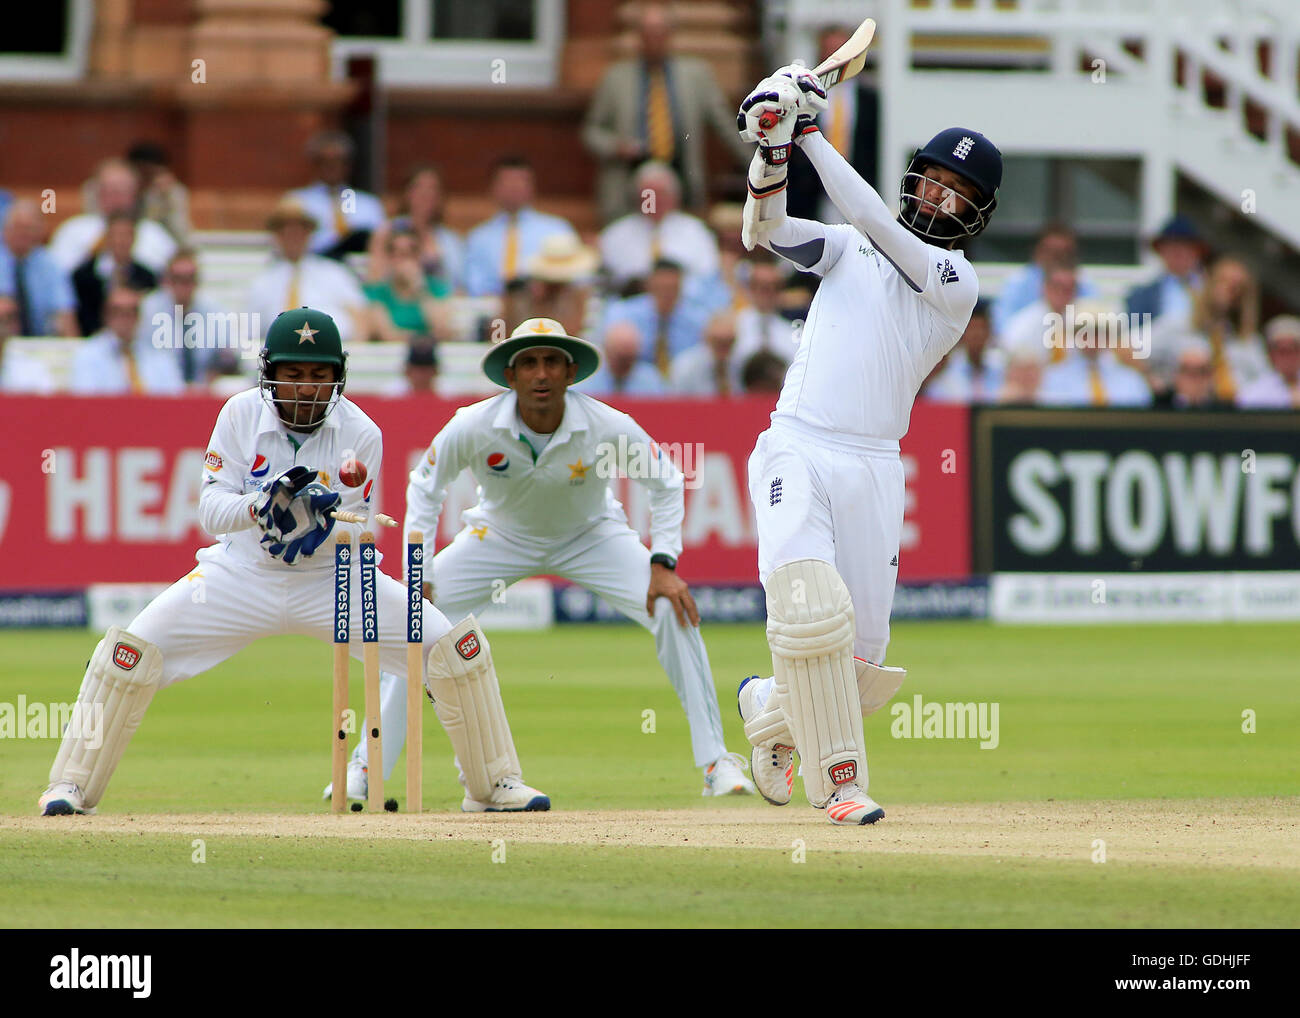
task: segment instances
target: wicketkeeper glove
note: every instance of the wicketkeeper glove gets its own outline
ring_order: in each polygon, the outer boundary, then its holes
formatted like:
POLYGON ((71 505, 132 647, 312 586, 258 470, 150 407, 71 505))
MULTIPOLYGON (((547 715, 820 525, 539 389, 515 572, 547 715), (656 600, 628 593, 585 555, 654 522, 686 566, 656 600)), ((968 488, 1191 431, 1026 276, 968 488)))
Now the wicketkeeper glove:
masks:
POLYGON ((296 495, 316 478, 316 472, 305 466, 299 465, 291 468, 263 485, 259 494, 250 507, 257 525, 265 532, 269 532, 275 528, 275 516, 285 511, 296 495))
POLYGON ((330 512, 341 503, 341 495, 317 482, 310 482, 298 492, 283 510, 273 512, 272 526, 267 529, 261 542, 273 558, 282 558, 286 564, 293 564, 299 556, 309 557, 326 541, 336 522, 330 512))

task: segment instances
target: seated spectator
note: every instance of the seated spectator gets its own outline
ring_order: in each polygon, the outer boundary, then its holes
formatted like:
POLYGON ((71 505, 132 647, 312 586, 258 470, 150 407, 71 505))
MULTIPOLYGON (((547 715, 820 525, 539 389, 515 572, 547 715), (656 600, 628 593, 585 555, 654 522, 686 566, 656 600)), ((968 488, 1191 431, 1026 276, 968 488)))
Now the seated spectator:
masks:
POLYGON ((183 391, 184 383, 177 359, 171 352, 136 343, 141 297, 140 292, 124 287, 114 287, 108 293, 103 311, 104 327, 81 344, 72 361, 69 390, 79 394, 108 395, 168 394, 183 391))
POLYGON ((505 156, 497 161, 492 177, 491 196, 499 212, 470 231, 466 241, 465 272, 465 291, 471 296, 501 296, 507 283, 521 275, 529 259, 540 253, 546 238, 558 234, 575 234, 572 226, 562 218, 537 211, 531 207, 535 196, 535 176, 532 166, 521 156, 505 156))
POLYGON ((77 320, 82 334, 88 336, 98 331, 103 324, 101 316, 107 291, 123 286, 143 293, 154 288, 157 282, 155 274, 133 259, 132 253, 137 227, 135 217, 125 213, 115 213, 108 216, 102 252, 88 258, 72 272, 71 280, 77 303, 77 320))
POLYGON ((737 359, 737 333, 735 316, 729 312, 719 312, 710 319, 705 331, 704 342, 677 354, 672 360, 669 379, 669 389, 675 394, 686 396, 713 397, 730 397, 739 394, 742 389, 740 367, 741 361, 737 359))
POLYGON ((1240 390, 1237 396, 1237 406, 1246 409, 1300 409, 1300 318, 1288 315, 1275 317, 1266 326, 1265 331, 1271 368, 1240 390))
POLYGON ((13 297, 19 316, 17 334, 24 336, 80 336, 75 316, 76 298, 67 274, 54 261, 47 248, 41 245, 43 226, 38 206, 32 201, 18 201, 10 206, 3 228, 3 242, 0 246, 0 293, 13 297))
POLYGON ((1133 288, 1127 295, 1126 306, 1129 314, 1149 314, 1155 319, 1166 313, 1186 315, 1190 310, 1193 297, 1200 290, 1202 283, 1201 267, 1209 248, 1186 216, 1174 215, 1150 242, 1162 262, 1162 270, 1153 281, 1133 288))
POLYGON ((198 296, 199 272, 197 253, 192 249, 180 248, 170 260, 158 288, 143 297, 137 335, 137 346, 151 346, 169 353, 176 359, 183 379, 187 385, 205 385, 239 361, 241 340, 237 317, 219 312, 216 306, 198 296))
POLYGON ((511 327, 530 318, 541 317, 560 321, 571 335, 582 335, 586 330, 588 305, 599 257, 595 250, 581 243, 576 235, 558 234, 546 239, 540 253, 529 260, 517 285, 508 287, 504 303, 506 320, 511 327))
POLYGON ((611 303, 606 310, 605 322, 626 319, 635 324, 641 337, 641 359, 657 367, 662 378, 666 379, 671 359, 677 354, 699 343, 702 339, 709 312, 708 306, 683 294, 683 272, 676 263, 661 259, 655 265, 647 280, 645 293, 611 303))
MULTIPOLYGON (((1038 400, 1041 405, 1103 407, 1107 406, 1142 407, 1151 405, 1152 393, 1141 373, 1121 362, 1110 350, 1093 345, 1072 349, 1064 359, 1047 367, 1043 372, 1038 400)), ((1027 349, 1017 346, 1016 351, 1027 349)))
POLYGON ((719 250, 719 270, 715 281, 722 291, 719 296, 719 308, 728 306, 736 312, 748 306, 747 283, 753 256, 759 254, 758 248, 752 254, 745 249, 741 237, 743 221, 743 205, 738 203, 718 202, 709 211, 708 224, 719 250))
POLYGON ((407 345, 407 351, 402 378, 396 380, 386 394, 393 397, 436 394, 436 382, 439 368, 436 349, 437 341, 432 335, 416 334, 411 336, 407 345))
POLYGON ((1214 392, 1213 377, 1212 351, 1208 342, 1199 337, 1192 337, 1185 341, 1178 356, 1172 387, 1153 401, 1154 406, 1174 409, 1205 410, 1230 409, 1232 405, 1219 400, 1214 392))
POLYGON ((372 232, 382 226, 386 218, 382 204, 374 194, 349 186, 353 166, 354 146, 348 135, 340 131, 325 131, 314 136, 308 144, 307 153, 316 177, 314 184, 289 192, 315 220, 317 225, 310 239, 309 249, 314 254, 342 261, 347 254, 365 251, 372 232))
POLYGON ((787 362, 775 354, 765 350, 761 350, 747 358, 741 369, 741 383, 745 394, 780 395, 789 366, 787 362))
POLYGON ((784 270, 775 257, 764 253, 750 260, 745 291, 747 304, 735 314, 736 346, 736 359, 741 363, 760 350, 768 350, 788 361, 793 358, 799 339, 794 323, 780 313, 781 301, 785 283, 784 270))
POLYGON ((316 221, 296 200, 286 197, 274 209, 267 222, 275 250, 272 263, 258 273, 250 289, 248 308, 259 316, 263 328, 267 328, 279 313, 286 309, 307 306, 324 311, 334 319, 344 342, 366 333, 365 298, 358 281, 351 271, 337 261, 307 252, 308 241, 316 227, 316 221))
MULTIPOLYGON (((1063 264, 1049 267, 1045 273, 1042 295, 1018 311, 1003 330, 997 333, 997 346, 1005 352, 1030 346, 1050 350, 1050 360, 1058 362, 1064 359, 1067 348, 1063 330, 1069 307, 1080 297, 1077 272, 1073 267, 1063 264)), ((996 304, 993 318, 996 324, 996 304)))
POLYGON ((1044 370, 1047 360, 1047 352, 1043 348, 1023 347, 1007 351, 1002 383, 996 398, 997 404, 1013 406, 1033 406, 1038 404, 1044 370))
MULTIPOLYGON (((191 230, 188 190, 177 179, 168 166, 167 154, 161 146, 151 141, 140 141, 132 144, 124 158, 136 174, 139 192, 136 209, 139 220, 150 220, 164 227, 178 244, 185 244, 191 230)), ((82 188, 83 213, 100 212, 95 177, 85 183, 82 188)))
POLYGON ((719 272, 718 245, 711 231, 703 221, 681 209, 680 183, 671 168, 661 163, 649 162, 641 166, 633 179, 637 210, 614 221, 602 231, 599 243, 601 258, 611 289, 623 294, 644 280, 657 260, 665 258, 679 263, 688 277, 708 280, 719 272))
POLYGON ((926 398, 940 402, 964 404, 984 404, 995 403, 1002 388, 1005 356, 1002 351, 988 349, 991 332, 989 303, 981 300, 976 305, 959 343, 946 358, 943 369, 927 386, 924 393, 926 398))
MULTIPOLYGON (((1050 223, 1040 232, 1034 248, 1031 262, 1006 280, 993 307, 992 322, 994 334, 1001 337, 1007 332, 1015 315, 1045 296, 1044 289, 1046 272, 1050 268, 1060 266, 1075 268, 1078 262, 1076 237, 1072 228, 1060 223, 1050 223)), ((1095 297, 1096 291, 1091 282, 1080 275, 1077 282, 1077 292, 1080 297, 1095 297)))
MULTIPOLYGON (((139 181, 135 170, 122 159, 109 159, 100 165, 95 178, 94 189, 96 210, 71 217, 60 225, 50 241, 50 253, 59 267, 69 274, 89 258, 100 253, 109 217, 116 214, 138 215, 139 181)), ((161 272, 178 245, 167 229, 155 221, 146 219, 138 221, 132 253, 133 260, 157 275, 161 272)))
POLYGON ((10 296, 0 296, 0 392, 11 394, 46 395, 54 392, 54 384, 49 372, 43 363, 17 349, 7 342, 16 335, 20 335, 18 303, 10 296))
POLYGON ((663 380, 655 368, 641 359, 642 340, 637 325, 626 321, 612 321, 605 330, 601 367, 586 380, 578 385, 579 390, 598 397, 620 395, 643 396, 659 396, 665 393, 663 380))
POLYGON ((464 291, 464 242, 460 235, 443 224, 444 205, 441 175, 435 167, 424 164, 412 170, 406 181, 398 217, 372 231, 368 251, 367 274, 369 281, 375 282, 384 278, 388 271, 386 249, 390 231, 401 229, 413 231, 419 239, 419 258, 426 275, 442 280, 455 292, 464 291))
POLYGON ((369 335, 372 340, 387 342, 408 342, 414 334, 431 334, 442 340, 449 337, 446 311, 438 304, 451 293, 445 281, 425 274, 420 257, 420 239, 413 230, 399 229, 389 232, 385 252, 389 275, 380 281, 365 284, 363 290, 369 301, 369 335))

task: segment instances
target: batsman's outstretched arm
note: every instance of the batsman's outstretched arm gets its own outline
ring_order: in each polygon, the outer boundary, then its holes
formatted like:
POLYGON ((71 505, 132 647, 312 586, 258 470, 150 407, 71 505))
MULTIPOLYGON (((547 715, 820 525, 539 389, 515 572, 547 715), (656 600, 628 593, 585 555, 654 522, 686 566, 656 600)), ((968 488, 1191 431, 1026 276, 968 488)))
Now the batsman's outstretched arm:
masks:
POLYGON ((929 245, 911 233, 897 221, 879 195, 819 132, 813 131, 800 137, 798 143, 817 171, 827 195, 847 222, 869 238, 876 249, 890 261, 914 291, 921 292, 927 280, 930 254, 929 245))

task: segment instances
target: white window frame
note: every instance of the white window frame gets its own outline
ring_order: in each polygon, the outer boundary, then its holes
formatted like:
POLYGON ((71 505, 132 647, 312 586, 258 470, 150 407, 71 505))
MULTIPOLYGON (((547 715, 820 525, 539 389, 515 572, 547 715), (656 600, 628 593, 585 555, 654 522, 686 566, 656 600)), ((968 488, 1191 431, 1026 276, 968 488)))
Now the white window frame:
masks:
POLYGON ((493 85, 497 87, 550 87, 558 83, 565 24, 565 0, 535 0, 537 37, 533 42, 429 41, 431 10, 426 0, 402 0, 402 39, 375 37, 335 37, 331 48, 332 74, 336 81, 345 78, 347 58, 358 54, 377 58, 379 83, 391 87, 441 87, 493 85), (496 60, 504 61, 505 82, 493 79, 496 60))
POLYGON ((62 55, 0 54, 0 81, 13 82, 61 82, 81 80, 85 76, 94 17, 93 0, 70 0, 68 7, 69 37, 62 55))

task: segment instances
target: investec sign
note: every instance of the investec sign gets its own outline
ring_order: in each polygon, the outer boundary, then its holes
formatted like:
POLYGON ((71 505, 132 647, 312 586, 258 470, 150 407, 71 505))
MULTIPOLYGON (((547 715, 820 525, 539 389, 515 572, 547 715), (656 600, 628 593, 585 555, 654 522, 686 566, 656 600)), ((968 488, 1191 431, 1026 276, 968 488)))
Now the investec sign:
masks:
POLYGON ((976 571, 1171 572, 1233 570, 1292 570, 1300 568, 1300 414, 1018 410, 992 408, 980 411, 974 421, 976 571))

